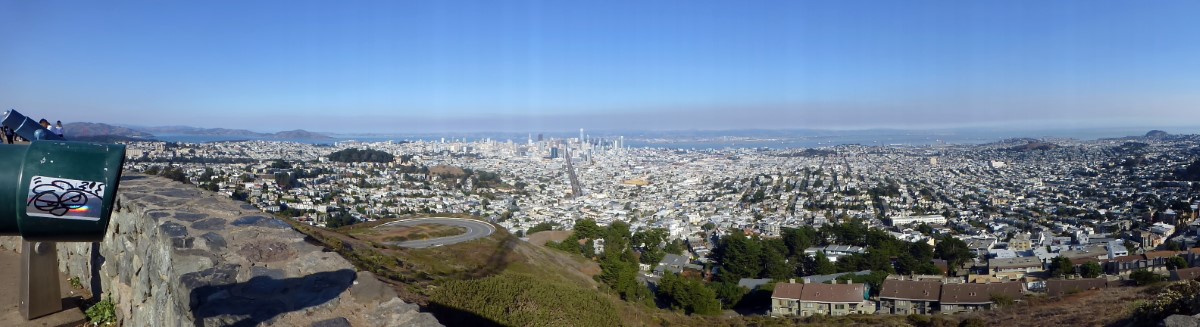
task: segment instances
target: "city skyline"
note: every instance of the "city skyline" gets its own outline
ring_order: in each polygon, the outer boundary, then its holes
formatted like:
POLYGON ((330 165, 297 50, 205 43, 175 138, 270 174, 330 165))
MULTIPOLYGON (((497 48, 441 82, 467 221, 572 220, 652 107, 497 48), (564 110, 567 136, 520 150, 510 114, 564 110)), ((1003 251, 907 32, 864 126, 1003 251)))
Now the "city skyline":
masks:
POLYGON ((337 4, 316 2, 172 3, 125 1, 117 3, 0 3, 0 41, 10 46, 0 53, 0 106, 53 120, 101 122, 120 125, 222 127, 262 132, 295 129, 347 133, 615 130, 834 129, 922 129, 1011 126, 1063 126, 1071 128, 1197 125, 1200 79, 1188 73, 1200 67, 1200 36, 1193 32, 1196 3, 1040 2, 968 3, 937 1, 902 2, 733 4, 678 2, 563 3, 536 1, 458 4, 407 2, 337 4))

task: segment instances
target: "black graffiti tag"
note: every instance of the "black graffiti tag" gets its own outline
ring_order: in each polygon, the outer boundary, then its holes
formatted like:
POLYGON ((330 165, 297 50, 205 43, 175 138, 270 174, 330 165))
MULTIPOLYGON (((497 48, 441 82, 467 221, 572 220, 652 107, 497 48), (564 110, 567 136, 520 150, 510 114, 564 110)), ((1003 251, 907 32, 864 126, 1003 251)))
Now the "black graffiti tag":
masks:
POLYGON ((30 184, 36 184, 31 189, 32 196, 28 204, 41 211, 57 216, 63 216, 71 210, 86 206, 90 198, 102 198, 95 192, 103 187, 103 183, 83 182, 78 185, 74 185, 70 182, 56 179, 46 183, 39 177, 32 180, 30 184))

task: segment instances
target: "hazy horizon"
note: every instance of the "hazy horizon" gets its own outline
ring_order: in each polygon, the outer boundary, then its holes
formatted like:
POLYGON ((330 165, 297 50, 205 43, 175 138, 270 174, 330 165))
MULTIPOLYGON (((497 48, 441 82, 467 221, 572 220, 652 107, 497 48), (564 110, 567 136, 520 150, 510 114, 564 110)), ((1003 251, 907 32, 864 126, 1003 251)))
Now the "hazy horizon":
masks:
POLYGON ((380 1, 337 3, 319 1, 201 2, 122 1, 98 3, 14 1, 0 5, 0 109, 14 108, 32 117, 119 125, 220 127, 260 132, 298 129, 337 133, 426 133, 488 131, 523 132, 570 130, 909 129, 1051 126, 1074 129, 1149 126, 1166 130, 1200 121, 1200 46, 1199 3, 1183 1, 1136 3, 1109 1, 1059 1, 965 2, 964 1, 727 3, 678 1, 589 3, 542 1, 454 3, 380 1))

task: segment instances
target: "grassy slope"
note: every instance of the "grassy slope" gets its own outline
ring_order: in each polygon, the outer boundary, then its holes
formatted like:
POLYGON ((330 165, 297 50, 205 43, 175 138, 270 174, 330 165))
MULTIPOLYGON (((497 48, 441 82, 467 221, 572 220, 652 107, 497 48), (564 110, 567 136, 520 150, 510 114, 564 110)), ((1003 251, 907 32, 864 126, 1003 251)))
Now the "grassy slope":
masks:
POLYGON ((1037 298, 1027 302, 996 310, 967 315, 963 318, 972 316, 982 318, 991 325, 1022 326, 1122 326, 1127 324, 1136 303, 1149 298, 1145 291, 1146 287, 1113 287, 1107 289, 1085 291, 1064 296, 1060 299, 1051 299, 1037 298))
MULTIPOLYGON (((694 317, 622 301, 591 278, 598 271, 594 262, 519 240, 502 229, 487 238, 429 249, 398 249, 349 237, 355 229, 368 228, 381 222, 353 226, 335 231, 298 224, 298 229, 326 244, 363 269, 389 280, 406 301, 420 304, 448 325, 485 325, 658 326, 842 326, 846 325, 905 326, 914 325, 902 316, 879 315, 844 317, 787 318, 750 317, 694 317)), ((1087 291, 1052 300, 1035 297, 1024 303, 988 312, 941 317, 952 323, 971 317, 983 318, 989 325, 1018 326, 1098 325, 1121 324, 1130 314, 1133 302, 1147 297, 1142 288, 1119 287, 1103 290, 1087 291)))

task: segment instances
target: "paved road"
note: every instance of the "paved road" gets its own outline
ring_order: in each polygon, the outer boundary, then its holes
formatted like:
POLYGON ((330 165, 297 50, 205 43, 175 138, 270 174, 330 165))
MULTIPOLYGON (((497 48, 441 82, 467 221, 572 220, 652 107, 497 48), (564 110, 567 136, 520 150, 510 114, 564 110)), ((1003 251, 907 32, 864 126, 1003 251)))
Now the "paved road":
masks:
POLYGON ((394 243, 393 244, 403 247, 414 248, 425 248, 460 243, 488 236, 495 232, 495 227, 486 222, 475 220, 459 218, 439 217, 434 217, 430 218, 420 218, 403 220, 386 223, 375 227, 375 228, 386 226, 414 226, 424 224, 437 224, 461 227, 468 229, 466 233, 459 235, 444 237, 422 240, 416 240, 394 243))

